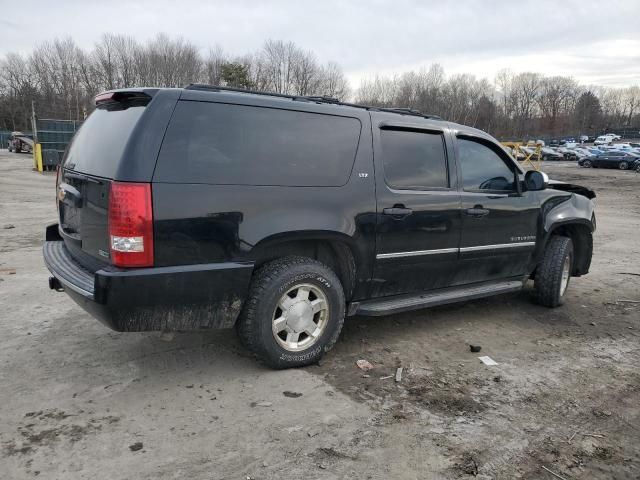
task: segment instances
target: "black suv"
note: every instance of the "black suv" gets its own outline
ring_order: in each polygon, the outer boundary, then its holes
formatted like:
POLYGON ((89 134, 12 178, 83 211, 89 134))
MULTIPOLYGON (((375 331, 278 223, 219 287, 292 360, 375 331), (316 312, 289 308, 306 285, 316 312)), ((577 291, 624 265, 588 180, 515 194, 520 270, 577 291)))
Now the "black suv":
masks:
POLYGON ((51 273, 50 288, 66 292, 87 311, 116 331, 187 330, 235 327, 243 343, 269 365, 280 368, 314 363, 333 346, 348 315, 383 315, 519 290, 532 277, 538 302, 552 308, 562 303, 570 278, 589 272, 595 223, 592 191, 575 185, 549 181, 542 172, 524 172, 494 138, 481 131, 407 110, 355 106, 322 97, 290 97, 196 85, 181 89, 138 89, 107 92, 96 97, 97 107, 76 134, 60 168, 56 184, 59 223, 47 227, 43 258, 51 273))

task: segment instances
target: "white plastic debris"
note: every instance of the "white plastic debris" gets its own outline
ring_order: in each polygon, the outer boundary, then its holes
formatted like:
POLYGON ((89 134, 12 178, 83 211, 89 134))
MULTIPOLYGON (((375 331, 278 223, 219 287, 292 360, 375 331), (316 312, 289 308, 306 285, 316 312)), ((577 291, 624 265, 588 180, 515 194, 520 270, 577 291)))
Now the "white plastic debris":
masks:
POLYGON ((489 366, 493 366, 498 365, 498 363, 494 361, 491 357, 487 356, 482 356, 478 357, 480 361, 482 361, 485 365, 489 366))
POLYGON ((374 368, 372 364, 366 360, 364 359, 361 359, 357 360, 356 365, 362 370, 366 372, 374 368))

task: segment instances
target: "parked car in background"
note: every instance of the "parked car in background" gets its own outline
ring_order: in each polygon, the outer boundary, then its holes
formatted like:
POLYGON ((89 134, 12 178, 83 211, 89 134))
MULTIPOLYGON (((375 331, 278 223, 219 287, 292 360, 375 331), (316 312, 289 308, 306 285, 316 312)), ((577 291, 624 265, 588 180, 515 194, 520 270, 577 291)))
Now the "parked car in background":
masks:
POLYGON ((604 153, 604 150, 594 147, 587 147, 587 150, 593 155, 598 155, 604 153))
POLYGON ((543 147, 542 149, 541 147, 541 152, 542 160, 545 161, 559 161, 564 160, 564 158, 563 154, 559 153, 552 149, 548 147, 543 147))
POLYGON ((578 159, 578 156, 574 149, 573 149, 566 147, 558 147, 555 149, 557 153, 563 155, 564 159, 567 160, 574 161, 578 159))
POLYGON ((620 143, 616 144, 612 144, 611 146, 616 150, 624 151, 631 150, 634 148, 628 143, 620 143))
POLYGON ((608 145, 612 143, 613 141, 613 136, 609 135, 602 135, 598 137, 597 137, 595 141, 594 140, 594 145, 608 145))
POLYGON ((7 147, 9 152, 22 153, 32 153, 33 149, 33 139, 30 135, 26 135, 21 132, 15 131, 11 133, 9 138, 7 147))
POLYGON ((637 170, 640 165, 640 156, 618 151, 611 151, 592 157, 586 157, 579 160, 578 163, 581 167, 590 168, 614 168, 622 170, 626 170, 630 169, 637 170))
POLYGON ((595 156, 595 153, 592 153, 588 148, 584 148, 578 147, 572 150, 576 153, 577 160, 579 160, 582 158, 595 156))

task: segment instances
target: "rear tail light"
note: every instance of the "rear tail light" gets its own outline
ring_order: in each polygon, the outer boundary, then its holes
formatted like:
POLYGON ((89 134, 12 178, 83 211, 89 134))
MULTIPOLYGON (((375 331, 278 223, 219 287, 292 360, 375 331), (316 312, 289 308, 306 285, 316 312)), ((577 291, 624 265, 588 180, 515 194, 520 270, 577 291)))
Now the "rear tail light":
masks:
POLYGON ((108 219, 109 227, 109 237, 111 258, 114 265, 122 267, 148 267, 153 266, 154 253, 153 248, 153 222, 151 184, 147 183, 134 183, 112 182, 110 190, 108 219))

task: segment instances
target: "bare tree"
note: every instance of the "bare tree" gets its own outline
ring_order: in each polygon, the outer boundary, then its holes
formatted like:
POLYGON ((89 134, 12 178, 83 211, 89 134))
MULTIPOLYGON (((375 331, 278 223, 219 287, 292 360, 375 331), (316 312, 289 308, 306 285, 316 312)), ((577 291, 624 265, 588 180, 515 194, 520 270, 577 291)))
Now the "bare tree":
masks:
POLYGON ((202 63, 203 67, 203 81, 208 84, 213 85, 220 85, 222 78, 222 68, 224 64, 228 63, 228 61, 221 46, 217 45, 213 48, 210 48, 206 57, 202 63))
POLYGON ((115 41, 115 36, 112 34, 103 34, 102 38, 95 46, 93 53, 95 63, 96 71, 102 85, 108 90, 118 88, 117 77, 117 65, 115 41))
POLYGON ((582 87, 572 78, 557 76, 545 77, 533 71, 515 74, 506 69, 499 72, 492 83, 469 74, 446 75, 442 67, 436 63, 426 68, 390 76, 375 75, 362 81, 353 94, 341 66, 334 62, 321 63, 313 52, 304 50, 292 42, 268 39, 259 50, 234 57, 227 56, 221 46, 216 46, 201 55, 197 46, 182 38, 173 38, 161 33, 148 42, 140 43, 130 36, 106 34, 89 50, 80 49, 71 39, 57 39, 37 45, 29 55, 9 54, 0 60, 0 128, 29 129, 32 101, 40 114, 58 118, 81 118, 93 108, 93 97, 101 91, 134 86, 180 87, 193 82, 234 85, 293 95, 323 95, 380 107, 406 107, 441 116, 446 119, 479 127, 500 136, 515 138, 539 135, 579 134, 588 129, 591 134, 612 127, 640 127, 640 87, 610 88, 595 86, 582 87))
POLYGON ((317 93, 323 95, 335 98, 342 101, 346 100, 350 94, 350 90, 348 82, 340 66, 334 62, 328 62, 326 66, 322 67, 320 73, 320 82, 317 93))
POLYGON ((536 100, 539 94, 542 76, 540 74, 531 72, 525 72, 517 75, 512 79, 511 99, 513 107, 513 114, 518 126, 516 133, 520 135, 526 134, 530 134, 531 120, 535 112, 537 104, 536 100))

